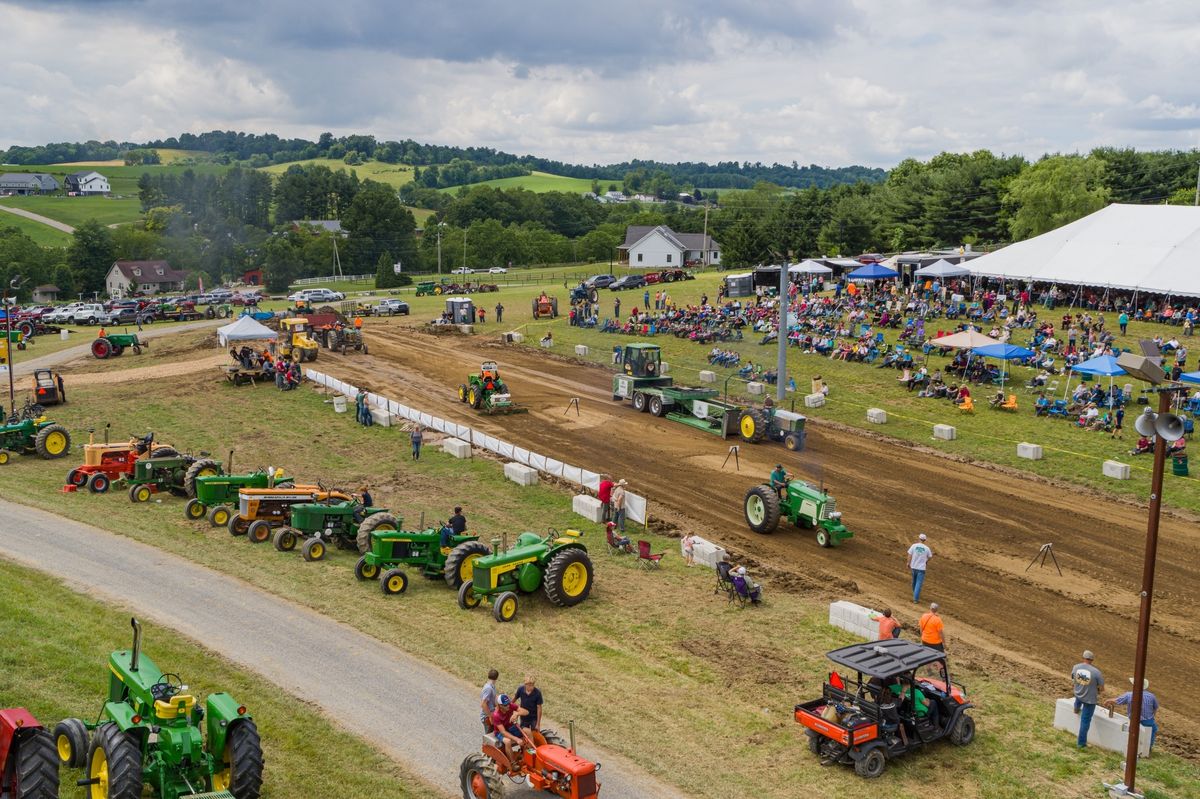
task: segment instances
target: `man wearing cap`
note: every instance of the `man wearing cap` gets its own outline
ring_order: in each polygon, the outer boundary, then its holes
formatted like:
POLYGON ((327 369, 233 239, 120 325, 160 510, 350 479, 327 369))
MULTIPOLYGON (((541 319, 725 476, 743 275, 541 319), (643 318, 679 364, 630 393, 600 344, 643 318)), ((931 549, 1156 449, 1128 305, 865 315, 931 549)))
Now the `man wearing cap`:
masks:
POLYGON ((611 503, 613 515, 613 520, 620 532, 625 533, 625 521, 626 517, 625 500, 627 480, 620 479, 613 489, 611 496, 611 503))
MULTIPOLYGON (((1149 691, 1149 679, 1143 679, 1141 715, 1140 725, 1150 729, 1150 747, 1152 751, 1158 728, 1155 717, 1159 706, 1159 702, 1154 694, 1149 691)), ((1133 691, 1128 691, 1113 699, 1106 701, 1103 705, 1111 711, 1114 705, 1132 707, 1133 691)), ((1134 683, 1134 678, 1130 676, 1129 681, 1132 687, 1134 683)))
POLYGON ((786 490, 788 479, 787 473, 782 464, 777 464, 774 470, 770 473, 769 480, 770 487, 780 494, 782 498, 786 490))
POLYGON ((510 761, 514 760, 513 747, 521 747, 523 739, 523 735, 519 727, 514 721, 514 716, 518 719, 528 715, 528 711, 523 708, 518 704, 513 704, 508 694, 501 694, 496 701, 496 709, 492 712, 491 719, 497 745, 503 746, 510 761))
POLYGON ((1074 694, 1074 712, 1080 716, 1077 744, 1080 748, 1086 747, 1088 733, 1100 693, 1104 685, 1104 679, 1100 670, 1093 665, 1094 655, 1092 651, 1086 649, 1082 654, 1082 662, 1073 667, 1071 672, 1074 694))
POLYGON ((913 602, 918 603, 925 577, 928 560, 932 557, 932 551, 926 543, 927 536, 923 533, 919 535, 919 540, 908 549, 908 566, 911 570, 912 580, 913 602))

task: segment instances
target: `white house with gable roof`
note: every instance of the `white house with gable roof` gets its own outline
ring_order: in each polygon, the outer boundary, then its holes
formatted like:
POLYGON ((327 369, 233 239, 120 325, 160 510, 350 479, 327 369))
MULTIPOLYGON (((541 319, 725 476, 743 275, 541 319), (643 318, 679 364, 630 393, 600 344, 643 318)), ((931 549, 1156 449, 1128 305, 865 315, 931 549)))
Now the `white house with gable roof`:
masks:
POLYGON ((620 263, 636 268, 680 268, 720 263, 720 246, 712 237, 697 233, 677 233, 668 227, 661 226, 628 226, 624 243, 618 247, 620 263))

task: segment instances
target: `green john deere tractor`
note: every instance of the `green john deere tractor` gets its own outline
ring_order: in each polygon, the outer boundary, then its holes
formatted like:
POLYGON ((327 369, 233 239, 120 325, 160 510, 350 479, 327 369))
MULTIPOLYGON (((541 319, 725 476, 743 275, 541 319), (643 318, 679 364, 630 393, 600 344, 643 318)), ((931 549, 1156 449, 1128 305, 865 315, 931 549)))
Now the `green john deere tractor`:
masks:
POLYGON ((88 799, 138 799, 148 784, 157 799, 260 799, 263 779, 263 756, 260 737, 251 714, 227 693, 209 694, 202 708, 178 675, 161 671, 147 656, 141 654, 141 625, 133 618, 133 649, 114 651, 109 658, 109 689, 95 724, 71 717, 55 725, 54 736, 60 761, 65 767, 85 769, 85 778, 78 783, 87 787, 88 799))
POLYGON ((46 420, 42 418, 25 418, 18 421, 12 420, 6 423, 0 418, 0 465, 6 464, 14 453, 35 454, 44 459, 54 459, 66 456, 70 448, 70 435, 64 426, 46 420))
POLYGON ((148 347, 149 343, 140 340, 136 333, 127 333, 111 334, 94 339, 90 348, 94 358, 103 359, 119 356, 127 349, 131 349, 136 354, 141 354, 142 347, 148 347))
POLYGON ((467 383, 459 384, 458 395, 460 401, 468 404, 475 409, 490 414, 522 413, 528 410, 514 404, 507 386, 500 377, 495 361, 486 361, 481 364, 480 373, 469 375, 467 383))
POLYGON ((561 534, 552 529, 544 537, 530 531, 521 533, 512 547, 503 546, 498 540, 493 545, 493 554, 476 558, 472 567, 472 578, 461 585, 458 595, 459 607, 472 610, 486 600, 491 600, 494 619, 506 623, 516 617, 518 607, 518 593, 530 594, 541 588, 551 603, 561 607, 571 607, 585 600, 590 593, 593 582, 593 567, 586 549, 579 540, 581 534, 574 530, 566 530, 561 534))
POLYGON ((166 492, 179 496, 195 497, 197 479, 222 474, 222 462, 206 457, 206 452, 199 457, 178 454, 137 460, 134 464, 133 474, 126 480, 130 500, 134 502, 148 502, 155 493, 166 492))
POLYGON ((748 490, 744 499, 744 513, 748 525, 755 533, 768 534, 777 530, 781 517, 788 519, 795 525, 808 529, 816 528, 816 540, 822 547, 833 547, 854 536, 841 522, 842 513, 837 510, 834 497, 800 480, 792 479, 787 481, 786 491, 783 497, 768 484, 757 485, 748 490))
POLYGON ((395 517, 383 508, 365 507, 358 500, 350 499, 337 502, 311 502, 294 504, 290 508, 290 516, 287 524, 274 530, 271 535, 272 543, 279 552, 291 552, 302 540, 301 552, 307 562, 323 560, 330 542, 341 549, 356 549, 360 532, 365 526, 369 531, 380 526, 386 528, 395 517))
POLYGON ((444 579, 449 587, 456 590, 466 581, 471 579, 474 561, 480 557, 489 555, 492 551, 474 535, 451 535, 449 548, 441 548, 440 529, 432 528, 421 531, 402 531, 402 518, 387 513, 370 517, 359 529, 360 548, 365 528, 368 548, 355 565, 355 577, 361 581, 379 578, 381 589, 385 595, 403 594, 407 589, 410 580, 400 566, 416 567, 425 578, 433 580, 444 579), (367 530, 367 523, 384 516, 388 517, 371 527, 367 530))
MULTIPOLYGON (((239 498, 238 491, 242 488, 263 488, 286 487, 293 484, 292 478, 285 476, 282 469, 261 470, 245 474, 221 474, 198 476, 192 481, 195 490, 188 495, 192 497, 185 506, 184 514, 187 519, 195 521, 206 517, 212 526, 225 527, 234 513, 239 498)), ((229 462, 232 463, 232 453, 229 462)))

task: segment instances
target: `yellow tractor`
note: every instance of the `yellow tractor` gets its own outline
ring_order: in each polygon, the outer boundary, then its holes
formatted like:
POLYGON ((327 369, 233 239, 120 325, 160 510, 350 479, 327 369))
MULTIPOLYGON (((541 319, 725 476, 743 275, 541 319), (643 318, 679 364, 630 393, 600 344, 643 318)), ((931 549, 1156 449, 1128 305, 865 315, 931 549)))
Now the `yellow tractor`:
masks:
POLYGON ((284 318, 280 320, 279 350, 281 355, 296 362, 316 361, 320 345, 309 334, 310 330, 308 317, 296 317, 284 318))

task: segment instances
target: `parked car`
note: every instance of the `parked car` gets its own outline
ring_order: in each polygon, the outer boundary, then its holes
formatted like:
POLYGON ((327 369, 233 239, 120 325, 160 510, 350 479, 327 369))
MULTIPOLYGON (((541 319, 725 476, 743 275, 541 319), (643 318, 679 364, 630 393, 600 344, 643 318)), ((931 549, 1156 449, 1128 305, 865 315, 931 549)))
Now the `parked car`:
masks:
POLYGON ((614 291, 639 288, 646 286, 646 281, 644 276, 640 275, 625 275, 610 284, 609 288, 614 291))
POLYGON ((505 274, 509 271, 504 267, 496 266, 491 268, 487 271, 491 274, 505 274))
POLYGON ((452 274, 473 274, 474 270, 470 268, 466 267, 460 267, 452 270, 451 271, 452 274))
POLYGON ((330 302, 344 300, 346 296, 342 293, 325 288, 315 288, 313 289, 303 289, 287 296, 289 300, 294 302, 299 301, 306 301, 314 303, 323 302, 330 302))
POLYGON ((257 294, 248 293, 246 294, 236 294, 231 297, 229 301, 232 305, 239 306, 256 306, 261 300, 261 296, 257 294))
POLYGON ((107 312, 98 320, 100 325, 108 325, 131 324, 136 322, 138 317, 139 312, 135 303, 132 307, 128 306, 117 307, 107 312))
POLYGON ((43 315, 43 321, 50 324, 61 325, 70 323, 72 315, 76 309, 82 305, 81 303, 71 303, 71 304, 60 306, 43 315))
POLYGON ((98 303, 86 303, 78 306, 70 315, 69 320, 71 324, 80 325, 96 325, 107 313, 102 305, 98 303))
POLYGON ((609 286, 617 280, 613 275, 605 274, 598 274, 584 281, 584 285, 589 288, 603 288, 609 286))
POLYGON ((384 315, 388 316, 397 315, 407 315, 411 312, 408 303, 402 300, 396 299, 382 299, 375 307, 374 311, 375 315, 384 315))

